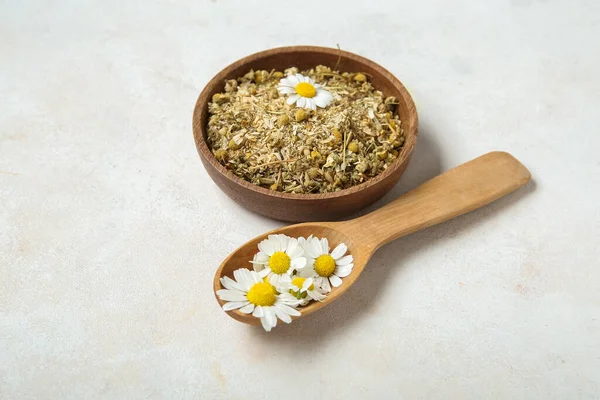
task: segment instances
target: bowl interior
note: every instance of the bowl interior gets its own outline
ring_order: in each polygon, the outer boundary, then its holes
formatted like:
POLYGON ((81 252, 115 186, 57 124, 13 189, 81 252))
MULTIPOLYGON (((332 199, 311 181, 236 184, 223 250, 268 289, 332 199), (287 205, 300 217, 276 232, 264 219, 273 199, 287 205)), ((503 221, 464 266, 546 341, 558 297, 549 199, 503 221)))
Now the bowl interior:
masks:
POLYGON ((399 80, 388 71, 374 62, 352 53, 336 49, 311 46, 294 46, 273 49, 250 55, 228 66, 213 78, 204 89, 197 101, 193 119, 194 134, 198 150, 210 164, 229 179, 245 187, 252 186, 252 190, 271 196, 287 198, 312 198, 337 197, 357 191, 362 187, 370 186, 384 179, 407 162, 416 143, 418 120, 415 105, 409 93, 399 80), (386 96, 394 96, 398 101, 397 109, 405 136, 405 142, 397 158, 387 170, 359 185, 336 192, 321 194, 300 194, 275 192, 249 183, 238 177, 218 162, 210 150, 207 142, 208 104, 213 95, 223 91, 226 79, 234 79, 247 73, 250 69, 259 70, 283 70, 293 66, 303 70, 312 68, 318 65, 325 65, 343 72, 362 72, 367 74, 372 85, 386 96))

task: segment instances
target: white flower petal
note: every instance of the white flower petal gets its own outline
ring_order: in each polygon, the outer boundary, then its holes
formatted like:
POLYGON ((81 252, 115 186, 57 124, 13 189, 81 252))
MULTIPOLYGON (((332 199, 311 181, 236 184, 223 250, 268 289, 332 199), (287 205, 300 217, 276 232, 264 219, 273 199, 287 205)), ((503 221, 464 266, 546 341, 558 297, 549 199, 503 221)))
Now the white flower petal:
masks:
POLYGON ((273 244, 270 239, 266 239, 262 241, 258 244, 258 246, 259 250, 266 254, 270 257, 276 250, 274 248, 273 244))
POLYGON ((226 289, 242 291, 243 292, 244 290, 241 285, 230 278, 226 276, 220 279, 221 283, 226 289))
POLYGON ((280 296, 283 293, 289 293, 290 290, 293 290, 291 283, 287 282, 288 283, 283 282, 279 287, 276 287, 277 293, 278 291, 280 296))
POLYGON ((316 258, 321 255, 325 254, 322 249, 321 243, 318 238, 313 238, 312 242, 311 240, 312 252, 313 254, 310 255, 315 258, 316 258))
POLYGON ((282 235, 276 234, 278 235, 269 235, 268 238, 269 242, 272 246, 275 252, 278 252, 284 250, 284 248, 282 248, 282 235))
POLYGON ((264 267, 266 268, 262 271, 258 272, 259 276, 263 277, 262 278, 263 282, 264 280, 264 276, 262 276, 262 275, 266 273, 266 275, 268 278, 269 281, 270 279, 270 277, 274 275, 270 267, 264 267))
POLYGON ((277 325, 278 319, 276 315, 275 308, 274 306, 270 306, 272 307, 268 307, 267 309, 270 314, 270 318, 272 318, 272 324, 274 328, 277 325))
POLYGON ((265 268, 257 273, 261 279, 263 279, 271 273, 271 272, 270 268, 265 268))
POLYGON ((289 306, 290 305, 282 304, 280 303, 278 306, 282 311, 289 315, 294 316, 299 316, 301 315, 300 311, 299 311, 294 308, 289 306))
POLYGON ((246 301, 247 299, 245 294, 239 291, 232 290, 226 289, 221 289, 216 292, 220 299, 226 301, 232 302, 239 301, 246 301))
POLYGON ((305 306, 312 300, 311 298, 307 296, 307 297, 300 300, 301 301, 299 305, 304 306, 305 306))
POLYGON ((269 256, 264 253, 260 250, 253 258, 253 260, 249 262, 252 263, 254 270, 258 272, 259 271, 263 270, 269 259, 269 256))
POLYGON ((314 263, 315 259, 311 257, 306 257, 305 255, 306 261, 307 259, 306 263, 306 267, 312 267, 310 268, 314 267, 314 263))
POLYGON ((272 328, 272 327, 269 323, 268 319, 265 317, 261 317, 260 320, 263 327, 265 331, 270 332, 272 328))
POLYGON ((281 234, 280 236, 281 250, 285 252, 289 246, 290 241, 295 241, 295 239, 293 239, 285 235, 281 234))
POLYGON ((316 276, 316 272, 312 266, 310 267, 306 267, 298 270, 297 273, 300 277, 309 278, 314 277, 316 276))
MULTIPOLYGON (((353 267, 353 264, 346 264, 348 265, 340 266, 336 266, 335 271, 343 271, 341 272, 347 271, 351 271, 353 267)), ((337 276, 337 273, 336 274, 337 276)))
POLYGON ((300 238, 298 239, 301 244, 302 247, 305 251, 306 252, 308 247, 310 247, 312 239, 312 236, 307 237, 309 238, 300 238), (299 240, 302 239, 304 240, 299 240))
POLYGON ((292 94, 296 93, 296 92, 295 88, 291 87, 284 86, 280 86, 279 88, 278 86, 278 91, 282 94, 288 95, 286 94, 292 94))
POLYGON ((320 301, 324 300, 327 296, 318 292, 315 290, 311 291, 308 291, 308 297, 309 297, 316 301, 320 301))
POLYGON ((319 87, 318 89, 317 87, 317 92, 315 97, 317 97, 318 96, 323 98, 330 102, 331 100, 332 102, 334 98, 332 93, 327 90, 323 87, 319 87))
POLYGON ((333 101, 333 97, 330 93, 325 90, 321 89, 317 89, 317 93, 315 97, 313 98, 317 106, 323 108, 327 106, 333 101))
POLYGON ((322 254, 328 254, 329 252, 329 246, 328 239, 326 238, 322 238, 320 242, 322 251, 322 254))
POLYGON ((337 259, 336 260, 336 265, 341 266, 347 265, 353 262, 353 256, 351 255, 347 255, 341 258, 337 259))
POLYGON ((314 101, 315 105, 321 108, 325 108, 329 103, 325 100, 322 98, 317 96, 317 97, 314 98, 314 101))
POLYGON ((304 108, 306 104, 306 98, 305 98, 301 96, 300 97, 297 101, 297 106, 301 108, 304 108))
POLYGON ((335 275, 331 275, 329 278, 330 281, 332 286, 334 287, 338 287, 342 284, 342 280, 337 276, 335 275))
POLYGON ((257 305, 252 313, 253 316, 258 318, 262 318, 264 315, 263 307, 257 305))
POLYGON ((292 260, 300 257, 304 257, 304 249, 298 244, 294 245, 296 246, 292 245, 292 248, 287 251, 289 252, 286 252, 290 257, 292 260))
POLYGON ((298 83, 293 82, 288 78, 290 77, 285 77, 287 78, 282 78, 279 83, 278 87, 289 87, 293 89, 297 84, 298 83))
POLYGON ((298 299, 290 293, 288 291, 284 291, 277 295, 277 302, 285 304, 292 305, 296 303, 298 299))
POLYGON ((347 250, 347 246, 343 243, 341 243, 331 252, 331 256, 335 259, 333 260, 337 260, 340 258, 345 254, 347 250))
POLYGON ((280 286, 281 275, 277 274, 271 273, 268 279, 270 284, 276 287, 276 288, 280 286))
POLYGON ((265 253, 259 251, 256 255, 256 261, 259 262, 268 262, 270 256, 265 253))
POLYGON ((351 273, 353 264, 350 264, 350 268, 348 268, 348 266, 339 267, 335 269, 334 274, 342 278, 347 276, 351 273))
POLYGON ((310 277, 306 279, 305 280, 302 288, 306 290, 313 284, 313 279, 314 278, 310 277))
POLYGON ((269 235, 267 239, 266 239, 272 248, 274 252, 278 252, 281 251, 280 240, 279 235, 269 235))
POLYGON ((276 319, 274 311, 273 311, 271 306, 267 306, 269 307, 263 307, 264 317, 266 321, 269 326, 274 327, 276 323, 276 319))
POLYGON ((251 274, 251 278, 254 283, 259 283, 263 281, 263 280, 260 276, 256 271, 249 271, 248 269, 248 273, 251 274))
POLYGON ((305 82, 305 77, 301 74, 297 73, 295 76, 299 83, 304 82, 305 82))
POLYGON ((304 243, 303 247, 304 251, 304 255, 306 258, 310 258, 313 259, 319 256, 317 255, 319 254, 314 254, 316 253, 314 247, 313 249, 312 240, 311 240, 304 243))
POLYGON ((306 258, 302 257, 300 257, 293 259, 291 262, 291 266, 292 268, 297 270, 305 267, 306 265, 306 258))
POLYGON ((295 75, 289 75, 287 78, 288 82, 294 87, 297 86, 300 82, 295 75))
POLYGON ((288 243, 287 249, 285 251, 290 257, 292 259, 302 256, 304 252, 303 248, 300 245, 299 241, 295 239, 290 239, 288 243))
POLYGON ((239 309, 239 311, 245 314, 249 314, 252 313, 255 307, 254 304, 250 303, 247 304, 247 305, 239 309))
POLYGON ((290 316, 284 311, 280 308, 281 306, 281 304, 275 304, 274 309, 275 312, 277 317, 284 322, 289 324, 290 322, 291 324, 292 320, 290 316))
POLYGON ((249 275, 250 270, 243 268, 239 268, 241 269, 236 270, 233 272, 235 280, 240 284, 245 291, 249 290, 252 285, 253 285, 253 281, 250 274, 249 275))
POLYGON ((228 302, 223 305, 223 310, 228 311, 229 311, 240 308, 248 304, 248 301, 234 301, 232 302, 228 302))
POLYGON ((328 278, 320 277, 319 277, 321 281, 320 285, 319 285, 321 288, 325 293, 329 293, 331 290, 331 288, 330 283, 328 278))
POLYGON ((314 110, 316 110, 316 105, 313 99, 311 98, 305 98, 305 104, 304 108, 314 110))
POLYGON ((236 271, 235 269, 233 273, 235 281, 242 284, 245 283, 241 280, 243 279, 242 273, 242 269, 237 269, 236 271))
POLYGON ((288 105, 292 105, 294 103, 299 99, 301 98, 301 96, 297 94, 295 94, 289 97, 288 97, 286 101, 288 105))

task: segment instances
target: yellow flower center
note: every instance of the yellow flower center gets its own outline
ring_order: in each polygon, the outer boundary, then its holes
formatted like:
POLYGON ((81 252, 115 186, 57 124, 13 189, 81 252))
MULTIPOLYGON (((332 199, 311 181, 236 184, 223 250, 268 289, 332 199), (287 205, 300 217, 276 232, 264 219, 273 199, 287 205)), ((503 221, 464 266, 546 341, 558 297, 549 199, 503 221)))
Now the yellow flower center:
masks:
POLYGON ((276 291, 275 287, 268 283, 263 282, 261 283, 257 283, 252 286, 248 292, 246 296, 249 301, 256 306, 272 306, 275 302, 276 291))
POLYGON ((278 274, 282 274, 288 271, 291 264, 291 259, 285 252, 279 251, 271 255, 269 259, 269 266, 273 273, 278 274))
POLYGON ((316 91, 315 87, 311 84, 306 82, 302 82, 295 86, 296 93, 303 97, 310 98, 317 96, 316 95, 316 91))
MULTIPOLYGON (((300 289, 301 289, 306 279, 306 278, 301 277, 297 277, 292 280, 292 284, 300 289)), ((290 293, 297 298, 304 298, 308 295, 307 294, 306 292, 300 293, 300 290, 297 292, 292 289, 290 289, 290 293)), ((311 284, 308 290, 314 290, 314 284, 311 284)))
POLYGON ((336 266, 335 261, 331 255, 325 254, 320 256, 315 260, 314 265, 315 270, 317 274, 324 277, 328 277, 332 275, 335 270, 336 266))
MULTIPOLYGON (((292 281, 292 285, 297 286, 295 287, 301 288, 306 280, 306 278, 300 277, 295 277, 292 281)), ((314 288, 314 284, 311 284, 308 290, 313 290, 314 288)))

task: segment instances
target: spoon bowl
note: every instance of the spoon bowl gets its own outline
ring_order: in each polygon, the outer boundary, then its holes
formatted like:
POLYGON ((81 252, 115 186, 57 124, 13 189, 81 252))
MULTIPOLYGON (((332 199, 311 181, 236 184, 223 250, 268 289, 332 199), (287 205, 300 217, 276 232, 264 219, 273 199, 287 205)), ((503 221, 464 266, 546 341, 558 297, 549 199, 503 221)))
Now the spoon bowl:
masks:
MULTIPOLYGON (((347 245, 349 254, 354 257, 354 266, 350 275, 342 279, 342 284, 330 292, 325 300, 311 303, 299 309, 301 313, 296 319, 310 314, 329 304, 343 294, 356 280, 366 266, 373 253, 381 246, 400 237, 442 222, 474 210, 510 193, 527 183, 530 179, 530 174, 526 167, 507 152, 491 152, 446 172, 428 181, 385 206, 369 214, 352 220, 337 222, 310 222, 283 227, 261 235, 245 243, 226 258, 216 272, 213 284, 216 298, 221 306, 225 303, 215 293, 222 288, 220 278, 227 276, 233 279, 233 272, 240 268, 252 268, 250 262, 258 251, 258 243, 272 234, 284 234, 293 238, 313 236, 327 238, 332 249, 341 242, 347 245)), ((244 314, 237 310, 226 312, 232 317, 240 322, 256 325, 261 321, 249 314, 244 314)))
MULTIPOLYGON (((338 222, 324 222, 322 223, 305 223, 287 226, 263 234, 245 243, 227 257, 216 272, 214 282, 214 291, 222 289, 220 277, 227 276, 233 279, 233 272, 240 268, 252 268, 250 262, 258 250, 258 243, 273 234, 284 234, 291 237, 307 237, 311 235, 321 238, 327 237, 332 249, 340 243, 348 245, 348 253, 354 256, 354 266, 353 271, 348 277, 344 278, 342 286, 333 289, 325 301, 331 302, 347 289, 349 280, 354 280, 364 268, 371 255, 367 249, 357 245, 352 237, 343 231, 345 224, 338 222)), ((237 310, 228 312, 230 316, 239 321, 255 325, 260 324, 260 320, 237 310)), ((302 315, 307 315, 319 309, 322 303, 312 302, 301 309, 302 315)), ((223 306, 224 302, 217 297, 218 302, 223 306)))

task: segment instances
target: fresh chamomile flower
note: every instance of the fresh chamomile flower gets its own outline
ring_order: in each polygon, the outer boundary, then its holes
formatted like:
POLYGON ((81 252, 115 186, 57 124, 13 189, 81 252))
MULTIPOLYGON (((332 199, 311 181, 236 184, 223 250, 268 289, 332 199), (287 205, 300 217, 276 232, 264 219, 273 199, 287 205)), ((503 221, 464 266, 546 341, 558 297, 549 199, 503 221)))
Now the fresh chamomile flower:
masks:
POLYGON ((326 293, 331 292, 331 286, 336 287, 340 286, 342 282, 341 278, 348 276, 351 272, 353 267, 353 255, 345 255, 347 251, 347 246, 342 242, 329 254, 329 246, 327 238, 319 239, 315 237, 310 237, 302 242, 307 260, 307 266, 298 272, 300 276, 314 279, 315 286, 319 287, 326 293))
POLYGON ((260 251, 256 254, 251 262, 255 271, 260 272, 267 270, 266 275, 271 283, 277 287, 284 283, 291 283, 293 272, 306 266, 307 259, 304 256, 304 250, 298 243, 297 239, 281 234, 269 235, 267 239, 262 241, 257 245, 260 251))
POLYGON ((292 74, 280 80, 278 87, 279 92, 286 95, 290 95, 287 100, 289 105, 296 103, 298 107, 315 110, 317 106, 323 108, 329 105, 333 100, 333 95, 322 86, 316 83, 312 78, 304 76, 300 74, 292 74))
POLYGON ((227 302, 222 306, 225 311, 229 311, 237 309, 241 312, 247 314, 251 314, 255 317, 260 318, 263 327, 267 332, 277 325, 277 318, 286 323, 291 323, 291 316, 299 316, 300 312, 294 308, 301 302, 286 291, 279 293, 276 288, 269 281, 264 279, 265 273, 261 273, 244 268, 234 271, 234 280, 226 276, 220 279, 222 286, 226 288, 216 292, 220 299, 227 302))
POLYGON ((306 278, 297 276, 292 279, 291 286, 289 292, 296 298, 301 301, 300 305, 306 305, 311 301, 309 300, 321 301, 326 298, 324 290, 319 287, 316 287, 314 284, 313 278, 306 278))

